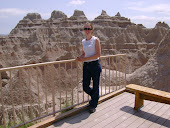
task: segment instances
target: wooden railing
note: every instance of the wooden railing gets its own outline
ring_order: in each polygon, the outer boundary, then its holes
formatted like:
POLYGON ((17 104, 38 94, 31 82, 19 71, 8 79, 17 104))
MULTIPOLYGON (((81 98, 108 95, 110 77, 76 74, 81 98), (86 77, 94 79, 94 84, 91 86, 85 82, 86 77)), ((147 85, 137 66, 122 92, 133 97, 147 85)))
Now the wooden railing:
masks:
MULTIPOLYGON (((50 116, 54 116, 83 103, 89 101, 89 95, 85 94, 82 88, 82 63, 76 61, 73 59, 71 60, 67 60, 50 62, 34 64, 12 67, 6 68, 0 68, 0 126, 7 127, 18 127, 24 125, 28 125, 32 122, 40 121, 50 116)), ((126 86, 126 55, 122 54, 117 55, 101 56, 100 61, 102 66, 102 70, 100 82, 100 97, 110 93, 122 88, 126 86)))

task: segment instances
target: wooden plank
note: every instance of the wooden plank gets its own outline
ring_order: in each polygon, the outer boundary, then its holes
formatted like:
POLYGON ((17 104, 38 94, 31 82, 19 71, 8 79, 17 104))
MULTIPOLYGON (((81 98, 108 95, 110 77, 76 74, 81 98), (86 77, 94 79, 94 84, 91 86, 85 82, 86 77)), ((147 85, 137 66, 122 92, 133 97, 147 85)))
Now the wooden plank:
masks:
POLYGON ((149 96, 145 94, 140 94, 141 98, 147 100, 154 101, 162 103, 170 104, 170 100, 166 100, 161 98, 162 97, 156 96, 158 97, 153 96, 149 96))
POLYGON ((125 92, 121 94, 106 101, 101 104, 97 105, 99 106, 97 110, 98 111, 100 111, 107 108, 107 107, 114 106, 116 105, 114 104, 120 104, 118 103, 125 100, 126 101, 125 99, 128 98, 132 99, 136 96, 129 93, 125 92))
MULTIPOLYGON (((116 128, 125 128, 133 122, 138 116, 135 115, 139 115, 137 114, 140 113, 132 108, 131 109, 129 112, 125 112, 127 113, 117 119, 117 121, 116 120, 111 123, 111 126, 114 126, 116 128), (115 123, 115 122, 119 122, 116 124, 115 123)), ((146 101, 145 104, 146 107, 148 105, 152 103, 150 101, 146 101)))
POLYGON ((142 108, 142 111, 139 111, 137 112, 129 118, 117 126, 116 128, 126 128, 130 125, 136 120, 139 118, 141 118, 139 117, 143 115, 147 112, 149 111, 154 107, 152 106, 156 106, 158 104, 155 102, 145 101, 148 102, 147 106, 146 104, 144 108, 142 108))
POLYGON ((168 92, 166 92, 150 88, 137 85, 133 84, 130 84, 126 86, 126 89, 133 91, 136 93, 135 102, 134 110, 135 108, 135 110, 139 110, 142 106, 143 108, 143 103, 144 99, 147 100, 155 101, 158 102, 163 103, 170 104, 170 93, 168 92))
MULTIPOLYGON (((80 113, 64 119, 56 122, 54 125, 54 126, 59 127, 63 127, 61 128, 66 127, 68 127, 72 125, 73 124, 68 122, 77 122, 81 121, 81 123, 84 123, 80 120, 82 120, 81 118, 82 114, 89 115, 89 112, 88 111, 84 111, 84 113, 80 113), (66 122, 68 123, 65 123, 66 122)), ((104 108, 98 107, 97 106, 97 111, 95 112, 101 111, 102 113, 102 109, 104 109, 110 106, 114 106, 112 105, 114 104, 118 105, 124 98, 125 101, 128 96, 128 94, 130 98, 131 94, 124 92, 126 93, 123 93, 106 101, 103 103, 98 105, 101 106, 101 105, 104 106, 102 105, 106 106, 104 108), (105 103, 109 103, 110 104, 105 104, 105 103)), ((76 123, 77 126, 79 123, 76 123)), ((102 114, 104 114, 103 112, 102 114)))
POLYGON ((118 101, 116 97, 113 101, 113 99, 108 100, 110 101, 105 104, 105 103, 100 105, 97 107, 97 111, 93 114, 91 116, 88 111, 86 111, 82 114, 78 116, 73 117, 73 118, 71 117, 63 120, 61 124, 61 122, 56 122, 56 125, 54 124, 55 127, 63 127, 61 128, 70 127, 82 127, 82 125, 83 125, 87 126, 86 122, 87 123, 91 121, 93 122, 94 119, 96 119, 101 116, 110 111, 110 109, 115 109, 117 106, 118 110, 121 103, 122 106, 126 100, 130 100, 129 99, 127 95, 123 95, 125 96, 123 98, 119 98, 119 99, 118 101), (84 119, 81 117, 85 115, 90 115, 87 119, 85 117, 84 119), (116 100, 117 100, 117 102, 113 102, 116 100), (111 104, 108 103, 112 103, 113 104, 111 104), (110 105, 107 105, 108 104, 109 104, 110 105), (103 106, 104 105, 104 108, 103 106))
POLYGON ((127 93, 123 93, 106 101, 101 104, 99 104, 97 108, 95 113, 91 114, 86 110, 84 110, 75 115, 66 118, 56 122, 56 123, 51 126, 47 127, 50 128, 59 127, 64 128, 68 127, 69 128, 78 128, 76 127, 87 128, 87 127, 96 128, 105 127, 110 128, 114 127, 119 128, 127 128, 146 127, 144 128, 150 127, 157 126, 153 128, 161 127, 159 126, 164 127, 168 126, 170 114, 168 111, 170 111, 170 105, 159 103, 157 102, 145 101, 145 107, 142 108, 141 111, 137 111, 133 109, 133 104, 135 97, 133 94, 127 93))
MULTIPOLYGON (((78 113, 82 110, 88 107, 87 106, 88 103, 87 103, 80 105, 76 108, 60 115, 56 117, 52 117, 47 120, 41 122, 34 125, 28 128, 41 127, 46 127, 53 124, 55 122, 64 118, 69 117, 67 116, 72 116, 76 113, 78 113)), ((101 103, 109 99, 122 93, 125 91, 125 88, 123 88, 121 89, 116 91, 104 96, 99 99, 99 103, 101 103)))
POLYGON ((123 104, 123 106, 118 109, 112 110, 111 110, 107 113, 99 118, 98 117, 98 121, 95 123, 93 123, 93 127, 91 128, 93 128, 108 127, 106 126, 115 120, 119 117, 123 115, 124 113, 124 111, 130 111, 131 107, 128 106, 133 106, 133 100, 131 100, 132 102, 128 104, 126 102, 125 105, 126 103, 125 107, 123 104), (122 108, 123 111, 119 111, 121 110, 119 109, 122 108), (108 116, 105 116, 106 115, 108 116))
POLYGON ((108 128, 112 128, 117 126, 123 122, 124 121, 131 117, 132 115, 136 113, 136 112, 133 108, 132 106, 134 105, 131 106, 127 106, 131 109, 127 109, 127 111, 123 111, 123 114, 118 117, 118 118, 114 120, 112 118, 112 122, 108 124, 107 123, 105 127, 108 128))
POLYGON ((115 108, 120 106, 118 105, 125 104, 123 103, 132 97, 132 94, 128 93, 123 93, 106 101, 101 104, 99 104, 95 113, 91 115, 89 113, 87 110, 80 114, 70 117, 67 118, 60 121, 58 121, 53 125, 56 127, 63 127, 61 128, 68 127, 80 127, 82 125, 86 124, 86 123, 91 121, 95 118, 100 116, 104 114, 110 110, 110 108, 115 108), (90 115, 87 120, 81 118, 82 114, 89 115, 90 115), (73 123, 73 122, 78 122, 74 124, 73 123), (82 123, 77 123, 80 122, 82 123), (68 123, 65 123, 66 122, 68 123))
POLYGON ((169 116, 168 116, 164 114, 160 117, 162 118, 160 118, 154 123, 149 127, 152 128, 159 128, 167 121, 164 119, 168 119, 169 116))
POLYGON ((161 109, 163 106, 163 104, 158 103, 157 105, 153 107, 150 111, 145 113, 144 116, 143 116, 137 120, 139 128, 148 128, 153 122, 151 121, 153 121, 157 120, 155 119, 159 117, 156 116, 156 112, 160 110, 158 109, 161 109))
POLYGON ((165 128, 170 128, 170 118, 165 121, 165 123, 159 128, 167 127, 165 128))
POLYGON ((157 112, 153 114, 146 120, 145 120, 143 124, 138 127, 141 128, 146 128, 151 127, 152 124, 156 124, 157 122, 156 121, 160 118, 165 121, 164 122, 166 121, 166 118, 161 118, 163 117, 162 116, 167 110, 168 112, 168 110, 170 106, 170 105, 162 104, 163 105, 157 112))
POLYGON ((135 105, 134 109, 137 110, 143 106, 144 102, 144 100, 141 96, 139 92, 136 92, 135 101, 135 105))
POLYGON ((153 112, 158 111, 156 110, 162 106, 160 106, 158 105, 160 104, 155 102, 155 105, 148 110, 150 111, 145 112, 147 111, 139 111, 144 114, 139 114, 135 121, 126 128, 135 128, 140 126, 145 120, 146 119, 147 119, 152 115, 149 113, 155 113, 153 112))
POLYGON ((133 84, 130 84, 126 86, 126 89, 129 89, 133 91, 138 91, 144 94, 146 94, 150 96, 160 97, 161 98, 169 101, 170 99, 170 93, 168 92, 158 90, 146 87, 133 84))
MULTIPOLYGON (((111 115, 118 112, 120 107, 124 105, 126 103, 124 102, 129 102, 131 98, 132 97, 128 97, 126 98, 125 98, 115 103, 111 104, 110 105, 106 107, 101 110, 100 109, 102 106, 103 108, 102 104, 98 107, 97 108, 96 112, 90 115, 88 119, 87 120, 83 120, 79 121, 82 123, 71 125, 71 128, 82 127, 80 128, 85 128, 95 126, 93 125, 97 124, 103 120, 103 118, 111 117, 109 116, 111 115), (128 100, 128 101, 126 100, 127 98, 128 100), (97 110, 99 109, 100 111, 97 110)), ((131 100, 131 104, 133 101, 134 100, 131 100)))

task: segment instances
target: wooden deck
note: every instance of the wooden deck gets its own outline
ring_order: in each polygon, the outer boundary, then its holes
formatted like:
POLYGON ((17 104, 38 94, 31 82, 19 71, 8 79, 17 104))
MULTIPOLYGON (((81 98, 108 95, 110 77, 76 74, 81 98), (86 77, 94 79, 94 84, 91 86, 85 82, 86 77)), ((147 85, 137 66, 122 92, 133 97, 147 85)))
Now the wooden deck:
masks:
POLYGON ((98 106, 95 113, 91 114, 89 114, 88 110, 84 110, 73 116, 63 119, 48 127, 49 128, 61 127, 62 128, 104 128, 149 128, 170 128, 170 105, 156 102, 149 101, 145 101, 144 103, 144 107, 139 111, 137 111, 133 109, 134 105, 135 95, 127 92, 125 92, 104 102, 98 105, 98 106))

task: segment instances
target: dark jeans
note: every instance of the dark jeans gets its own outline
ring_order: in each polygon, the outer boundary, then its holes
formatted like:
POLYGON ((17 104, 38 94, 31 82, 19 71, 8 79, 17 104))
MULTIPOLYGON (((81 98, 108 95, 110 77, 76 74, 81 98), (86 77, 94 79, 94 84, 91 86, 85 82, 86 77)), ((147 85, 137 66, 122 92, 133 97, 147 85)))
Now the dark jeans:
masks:
POLYGON ((96 108, 98 104, 99 96, 99 86, 100 78, 100 74, 102 70, 99 60, 95 61, 89 62, 84 62, 83 67, 83 89, 87 94, 91 96, 91 99, 89 103, 91 107, 92 107, 96 108), (93 88, 90 87, 91 78, 93 81, 93 88))

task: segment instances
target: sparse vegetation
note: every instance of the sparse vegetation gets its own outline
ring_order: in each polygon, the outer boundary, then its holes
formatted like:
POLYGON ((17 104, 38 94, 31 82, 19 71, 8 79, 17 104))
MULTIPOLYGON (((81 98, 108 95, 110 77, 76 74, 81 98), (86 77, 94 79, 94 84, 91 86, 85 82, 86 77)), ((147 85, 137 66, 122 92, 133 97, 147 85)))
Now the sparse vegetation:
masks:
MULTIPOLYGON (((66 108, 73 105, 71 100, 70 100, 66 102, 65 101, 63 108, 62 109, 66 108)), ((62 111, 60 112, 63 113, 64 113, 68 111, 73 109, 73 107, 71 108, 66 109, 62 111)))
MULTIPOLYGON (((19 127, 20 128, 26 128, 31 126, 35 124, 36 123, 30 122, 32 123, 29 123, 19 127)), ((8 128, 15 126, 14 125, 14 121, 10 121, 7 125, 8 128)), ((3 124, 2 126, 1 124, 0 128, 4 128, 3 124)), ((23 122, 18 122, 18 124, 22 123, 23 122)))

